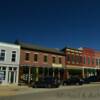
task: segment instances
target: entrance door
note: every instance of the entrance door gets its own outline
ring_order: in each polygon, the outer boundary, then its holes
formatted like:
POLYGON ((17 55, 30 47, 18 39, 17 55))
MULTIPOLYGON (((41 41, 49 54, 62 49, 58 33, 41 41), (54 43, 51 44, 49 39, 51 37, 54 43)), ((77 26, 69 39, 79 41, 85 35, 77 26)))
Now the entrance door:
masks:
POLYGON ((13 71, 9 71, 8 76, 8 82, 12 84, 13 82, 14 84, 15 77, 15 73, 13 71))
POLYGON ((14 81, 14 72, 11 72, 10 84, 11 83, 15 82, 14 81))

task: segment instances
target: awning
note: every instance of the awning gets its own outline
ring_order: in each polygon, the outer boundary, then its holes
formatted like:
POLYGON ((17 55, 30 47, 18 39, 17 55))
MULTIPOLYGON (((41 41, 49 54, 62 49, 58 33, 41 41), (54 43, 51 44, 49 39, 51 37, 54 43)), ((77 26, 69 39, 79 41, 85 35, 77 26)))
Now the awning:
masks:
POLYGON ((96 71, 96 69, 91 69, 87 68, 89 69, 84 69, 84 72, 87 73, 87 72, 90 73, 95 73, 96 71))
POLYGON ((82 69, 68 69, 69 74, 78 74, 82 73, 82 69))

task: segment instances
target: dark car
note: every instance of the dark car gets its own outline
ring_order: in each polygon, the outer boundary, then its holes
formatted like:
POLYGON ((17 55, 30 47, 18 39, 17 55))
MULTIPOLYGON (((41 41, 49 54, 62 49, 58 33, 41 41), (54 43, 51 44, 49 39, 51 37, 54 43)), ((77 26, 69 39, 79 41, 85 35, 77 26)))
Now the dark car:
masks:
POLYGON ((83 84, 83 80, 78 77, 72 77, 68 79, 63 81, 63 85, 82 85, 83 84))
POLYGON ((38 81, 34 82, 32 85, 33 88, 56 88, 60 86, 60 84, 57 79, 56 79, 52 77, 45 77, 47 78, 43 78, 38 81))
POLYGON ((82 79, 84 84, 89 84, 90 82, 89 78, 84 78, 82 79))
POLYGON ((98 80, 97 76, 91 76, 86 79, 90 82, 94 82, 98 81, 98 80))

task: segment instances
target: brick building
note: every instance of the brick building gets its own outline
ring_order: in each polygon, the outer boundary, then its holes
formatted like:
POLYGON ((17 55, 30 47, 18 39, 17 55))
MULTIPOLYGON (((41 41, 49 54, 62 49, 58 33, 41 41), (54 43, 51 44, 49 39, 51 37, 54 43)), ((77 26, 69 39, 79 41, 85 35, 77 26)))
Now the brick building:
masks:
POLYGON ((23 80, 27 83, 29 83, 31 81, 35 81, 40 80, 38 79, 42 77, 49 76, 56 77, 62 80, 64 77, 65 60, 65 54, 61 51, 57 49, 53 49, 47 48, 41 46, 30 44, 25 43, 21 42, 17 42, 19 41, 15 42, 21 46, 20 61, 19 76, 19 80, 23 80))
POLYGON ((100 51, 95 51, 95 55, 96 63, 97 74, 100 78, 100 51))
POLYGON ((67 69, 67 73, 69 77, 72 75, 78 75, 80 77, 84 77, 82 78, 86 77, 91 76, 96 74, 96 70, 95 55, 95 51, 93 49, 87 48, 81 48, 77 49, 73 48, 69 48, 65 47, 62 51, 64 51, 65 55, 66 55, 65 60, 66 65, 67 69))
POLYGON ((73 48, 69 48, 65 47, 62 51, 64 51, 64 52, 66 56, 65 57, 65 61, 67 69, 67 76, 70 77, 72 75, 77 75, 81 77, 82 77, 82 66, 83 68, 82 63, 82 50, 77 49, 73 48))
POLYGON ((83 58, 83 62, 84 74, 85 77, 89 76, 96 75, 96 64, 95 55, 95 51, 93 49, 87 48, 83 48, 83 56, 82 54, 83 58))

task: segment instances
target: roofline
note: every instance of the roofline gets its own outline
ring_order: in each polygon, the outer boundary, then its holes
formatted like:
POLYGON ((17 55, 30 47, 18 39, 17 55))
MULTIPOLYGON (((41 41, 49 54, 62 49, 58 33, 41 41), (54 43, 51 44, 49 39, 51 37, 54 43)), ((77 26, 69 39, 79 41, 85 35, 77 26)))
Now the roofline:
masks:
POLYGON ((20 48, 20 45, 11 43, 4 42, 0 42, 0 45, 9 47, 20 48))
POLYGON ((41 51, 40 52, 48 53, 57 54, 65 56, 64 52, 55 52, 51 51, 47 50, 49 51, 45 50, 34 49, 36 48, 33 49, 33 48, 22 47, 21 45, 21 49, 30 50, 39 51, 37 52, 41 51))

